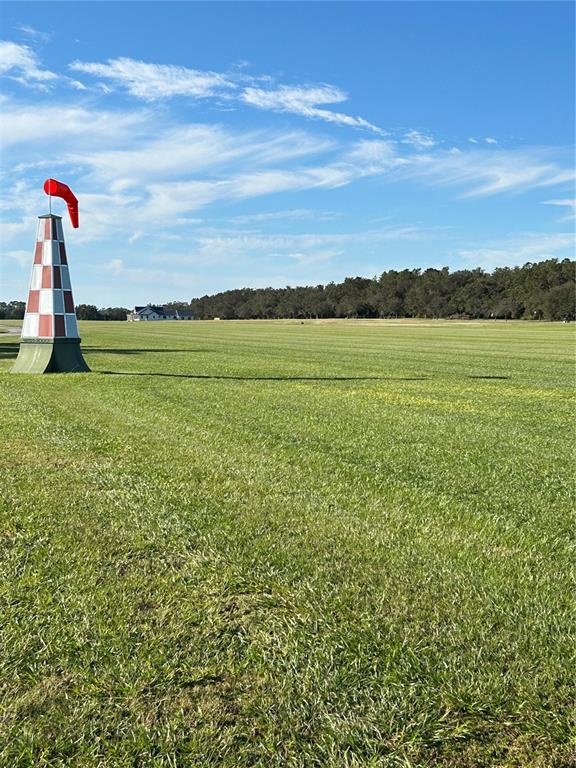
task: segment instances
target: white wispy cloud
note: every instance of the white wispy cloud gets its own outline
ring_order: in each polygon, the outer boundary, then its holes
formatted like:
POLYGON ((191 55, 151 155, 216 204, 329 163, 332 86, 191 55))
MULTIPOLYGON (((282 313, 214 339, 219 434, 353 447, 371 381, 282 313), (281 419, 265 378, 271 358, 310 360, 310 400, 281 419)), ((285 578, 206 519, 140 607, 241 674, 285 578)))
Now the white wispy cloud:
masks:
POLYGON ((242 101, 260 109, 295 114, 310 118, 319 119, 338 124, 367 129, 379 133, 384 133, 381 129, 362 118, 322 108, 318 105, 325 105, 345 102, 348 98, 347 94, 335 86, 323 84, 311 86, 283 86, 267 89, 252 87, 245 88, 241 95, 242 101))
POLYGON ((574 179, 574 170, 560 166, 552 151, 537 149, 471 151, 452 150, 440 150, 434 153, 420 154, 411 158, 404 164, 403 171, 406 175, 423 179, 437 185, 450 185, 462 187, 464 196, 484 196, 507 192, 521 192, 540 187, 548 187, 569 182, 574 179))
POLYGON ((16 221, 2 221, 0 228, 0 242, 4 248, 6 244, 19 239, 31 231, 33 231, 34 223, 30 217, 21 216, 16 221))
POLYGON ((38 30, 33 27, 25 24, 21 24, 14 27, 19 31, 28 37, 42 42, 47 42, 51 40, 52 36, 51 34, 38 30))
POLYGON ((87 86, 83 83, 82 82, 75 79, 70 78, 69 80, 68 78, 68 84, 73 88, 80 91, 87 91, 89 90, 87 86))
POLYGON ((75 61, 70 64, 71 69, 109 80, 125 88, 134 96, 147 101, 152 101, 177 96, 186 96, 194 98, 206 98, 234 86, 224 75, 215 72, 199 70, 167 64, 155 64, 122 57, 115 59, 110 59, 105 63, 75 61))
POLYGON ((333 147, 333 143, 321 137, 316 138, 299 131, 274 132, 268 131, 255 131, 233 132, 219 125, 196 124, 183 127, 168 127, 164 130, 156 130, 142 140, 120 149, 95 151, 68 156, 69 162, 86 166, 101 180, 111 183, 123 179, 126 185, 146 183, 152 180, 196 175, 232 166, 258 168, 278 163, 283 163, 327 151, 333 147))
POLYGON ((189 215, 219 201, 238 201, 281 192, 320 188, 328 188, 349 183, 352 179, 350 171, 328 166, 292 170, 277 169, 245 172, 230 169, 226 177, 197 180, 161 180, 152 178, 137 188, 131 185, 124 189, 122 184, 109 184, 108 191, 100 193, 82 193, 82 201, 84 226, 79 236, 83 241, 117 233, 125 232, 129 238, 139 231, 149 233, 156 230, 159 225, 163 227, 186 226, 189 222, 189 215))
POLYGON ((541 201, 544 203, 542 204, 560 206, 572 208, 576 208, 576 199, 570 198, 566 198, 562 199, 556 199, 541 201))
POLYGON ((436 145, 437 141, 430 135, 418 130, 411 130, 405 134, 401 140, 405 144, 409 144, 415 146, 415 147, 424 149, 432 147, 436 145))
POLYGON ((176 65, 151 63, 123 57, 103 62, 85 62, 77 60, 70 64, 70 69, 101 78, 125 89, 135 97, 151 102, 176 96, 184 96, 194 99, 204 99, 212 97, 229 102, 240 102, 262 110, 288 113, 338 124, 382 133, 381 129, 362 118, 324 108, 324 106, 348 101, 348 95, 335 86, 326 84, 289 86, 281 85, 274 87, 270 75, 249 76, 238 71, 223 73, 193 69, 176 65), (246 81, 260 84, 246 87, 246 81), (263 82, 269 83, 268 87, 260 87, 263 82))
POLYGON ((283 220, 303 220, 330 221, 340 217, 342 215, 338 212, 308 209, 293 209, 289 210, 282 210, 256 214, 250 214, 232 217, 231 221, 238 224, 251 223, 256 223, 283 220))
POLYGON ((161 256, 155 260, 165 263, 198 265, 224 263, 234 263, 240 260, 258 260, 264 257, 271 258, 281 257, 293 259, 297 262, 326 260, 329 254, 333 256, 344 253, 349 249, 360 246, 365 249, 386 242, 396 242, 421 240, 434 235, 432 231, 416 226, 392 226, 383 228, 359 232, 331 233, 269 234, 261 232, 235 231, 194 236, 191 240, 188 254, 161 256))
POLYGON ((4 251, 2 256, 4 256, 17 262, 17 263, 21 269, 29 269, 30 265, 30 252, 25 250, 11 250, 9 251, 4 251))
POLYGON ((46 158, 46 141, 59 138, 68 143, 72 137, 79 137, 83 142, 83 147, 87 150, 101 139, 105 139, 107 144, 122 138, 134 137, 134 131, 150 119, 149 115, 136 111, 108 111, 72 106, 66 103, 42 104, 5 103, 0 128, 0 140, 3 147, 13 147, 20 144, 36 144, 39 149, 43 149, 43 160, 56 161, 63 147, 51 145, 51 158, 46 158))
POLYGON ((292 169, 268 169, 245 172, 231 172, 224 178, 218 179, 165 181, 156 183, 147 187, 147 198, 139 207, 139 218, 150 221, 167 220, 192 212, 219 201, 239 201, 284 192, 317 189, 330 189, 349 184, 359 172, 351 167, 334 164, 292 169))
POLYGON ((330 261, 340 256, 344 255, 345 251, 341 250, 324 250, 320 249, 307 253, 298 252, 292 253, 289 252, 283 255, 288 258, 296 261, 299 266, 309 266, 330 261))
POLYGON ((57 79, 58 75, 46 69, 41 66, 37 55, 29 46, 8 41, 0 41, 0 76, 7 76, 25 85, 41 88, 46 88, 46 84, 57 79))
POLYGON ((569 209, 566 213, 557 220, 561 222, 572 222, 576 217, 576 199, 572 198, 564 198, 560 199, 556 199, 541 201, 545 204, 569 209))
POLYGON ((342 163, 352 177, 359 177, 389 173, 409 163, 409 159, 401 155, 395 142, 382 140, 360 140, 349 146, 342 157, 342 163))
MULTIPOLYGON (((220 199, 241 200, 279 193, 320 189, 334 189, 346 186, 364 177, 382 174, 401 166, 405 162, 388 151, 385 146, 375 146, 370 142, 357 142, 331 161, 313 165, 292 166, 291 168, 272 168, 233 174, 225 180, 202 182, 167 183, 159 188, 163 196, 179 198, 181 205, 186 205, 186 199, 194 207, 198 205, 205 205, 220 199)), ((157 188, 153 205, 162 207, 162 202, 157 197, 157 188)), ((259 220, 273 217, 265 214, 259 220)))
POLYGON ((574 241, 574 233, 532 233, 528 232, 512 236, 504 240, 477 247, 468 248, 457 251, 456 255, 472 265, 491 270, 498 267, 509 266, 519 266, 529 262, 535 262, 551 258, 573 257, 574 241))
POLYGON ((529 149, 435 150, 431 152, 404 153, 399 150, 398 144, 392 141, 374 140, 361 140, 343 155, 341 165, 348 168, 350 180, 370 175, 386 175, 392 180, 410 178, 435 185, 461 187, 463 196, 472 197, 514 192, 525 192, 531 189, 568 183, 574 179, 574 169, 561 165, 554 151, 539 148, 529 149))
POLYGON ((497 143, 499 142, 495 139, 491 137, 486 137, 484 140, 486 144, 493 145, 499 144, 497 143))
POLYGON ((195 289, 198 281, 196 276, 188 271, 168 270, 160 268, 153 268, 146 266, 134 266, 127 264, 123 258, 114 258, 97 265, 95 271, 106 276, 107 280, 112 276, 128 285, 142 286, 137 290, 141 291, 148 289, 150 298, 161 293, 160 300, 173 300, 174 293, 180 291, 181 297, 183 291, 189 292, 195 289))

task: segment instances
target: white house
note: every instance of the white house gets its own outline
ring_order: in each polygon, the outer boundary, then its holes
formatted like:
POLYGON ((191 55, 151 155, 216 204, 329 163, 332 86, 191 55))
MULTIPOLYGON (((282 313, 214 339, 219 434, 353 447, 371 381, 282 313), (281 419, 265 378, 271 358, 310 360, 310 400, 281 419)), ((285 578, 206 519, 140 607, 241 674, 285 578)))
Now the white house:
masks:
POLYGON ((168 320, 193 320, 192 312, 188 310, 177 310, 170 308, 150 304, 145 306, 136 306, 133 311, 127 315, 127 321, 145 321, 168 320))

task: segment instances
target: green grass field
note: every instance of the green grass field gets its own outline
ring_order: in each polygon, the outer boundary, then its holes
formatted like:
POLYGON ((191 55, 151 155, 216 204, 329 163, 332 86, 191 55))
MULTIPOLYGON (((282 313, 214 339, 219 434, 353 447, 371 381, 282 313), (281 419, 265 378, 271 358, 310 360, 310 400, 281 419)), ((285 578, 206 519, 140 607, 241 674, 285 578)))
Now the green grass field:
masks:
POLYGON ((0 766, 224 767, 526 766, 545 768, 574 765, 574 628, 570 577, 573 498, 573 331, 570 325, 538 323, 364 322, 305 322, 81 323, 85 355, 93 374, 12 377, 8 372, 17 352, 18 337, 0 334, 2 570, 0 585, 2 639, 0 766))

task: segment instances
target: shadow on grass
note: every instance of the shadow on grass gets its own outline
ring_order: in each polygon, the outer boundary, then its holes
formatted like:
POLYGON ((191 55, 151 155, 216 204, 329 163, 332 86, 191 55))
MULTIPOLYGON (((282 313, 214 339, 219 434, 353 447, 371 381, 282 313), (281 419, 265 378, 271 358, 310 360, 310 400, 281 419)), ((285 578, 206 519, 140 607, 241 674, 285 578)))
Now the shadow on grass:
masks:
POLYGON ((98 348, 82 345, 83 351, 89 354, 117 354, 130 355, 146 353, 189 353, 212 352, 215 350, 199 349, 184 349, 180 348, 176 349, 164 348, 98 348))
POLYGON ((492 380, 508 380, 509 378, 508 376, 492 375, 470 375, 467 377, 471 379, 492 380))
POLYGON ((243 381, 418 381, 427 380, 427 377, 391 377, 369 376, 244 376, 222 375, 196 374, 185 374, 158 372, 131 372, 109 371, 98 371, 98 373, 105 375, 128 376, 144 376, 191 379, 196 380, 220 380, 243 381))
POLYGON ((19 343, 0 343, 0 359, 5 359, 16 358, 18 354, 19 347, 19 343))

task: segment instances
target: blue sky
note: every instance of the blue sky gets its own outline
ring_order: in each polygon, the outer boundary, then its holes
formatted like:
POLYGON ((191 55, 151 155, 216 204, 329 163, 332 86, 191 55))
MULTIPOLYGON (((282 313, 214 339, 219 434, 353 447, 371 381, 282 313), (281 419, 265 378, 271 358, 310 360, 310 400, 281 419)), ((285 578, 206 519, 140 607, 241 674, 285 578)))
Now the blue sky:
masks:
POLYGON ((0 141, 3 176, 0 197, 1 247, 0 300, 25 299, 32 258, 36 216, 48 210, 41 184, 50 175, 70 185, 80 201, 80 230, 71 230, 62 202, 53 207, 63 214, 76 301, 104 306, 181 300, 234 287, 315 284, 408 267, 486 268, 573 256, 574 204, 573 157, 573 65, 574 7, 569 2, 216 2, 3 2, 0 54, 2 124, 0 141))

